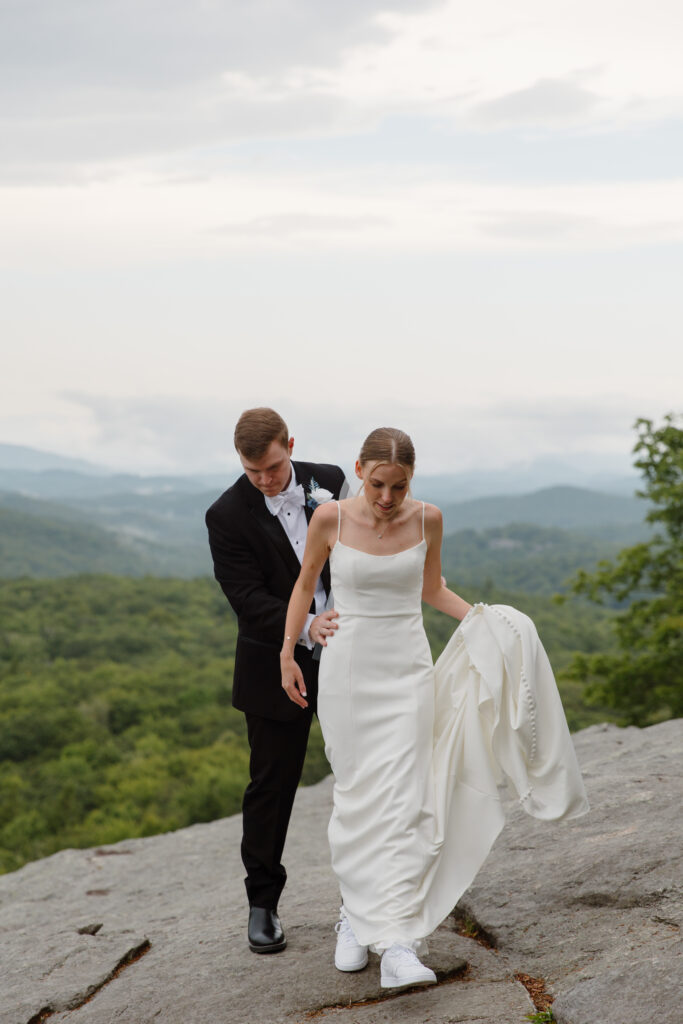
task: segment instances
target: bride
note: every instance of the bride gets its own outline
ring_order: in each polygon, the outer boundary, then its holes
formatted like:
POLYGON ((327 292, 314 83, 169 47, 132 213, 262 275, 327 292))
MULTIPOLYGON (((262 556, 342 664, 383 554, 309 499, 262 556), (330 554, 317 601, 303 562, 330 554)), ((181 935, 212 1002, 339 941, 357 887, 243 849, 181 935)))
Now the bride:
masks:
POLYGON ((324 563, 329 558, 337 618, 329 624, 320 663, 318 713, 334 780, 333 810, 328 831, 333 866, 342 896, 335 960, 338 970, 361 970, 368 962, 368 948, 381 955, 381 985, 391 989, 435 983, 435 974, 419 960, 426 936, 448 915, 481 866, 504 822, 497 784, 506 776, 529 813, 546 818, 578 815, 587 809, 583 786, 550 668, 531 621, 511 607, 472 605, 442 584, 441 567, 442 516, 439 509, 409 496, 416 455, 408 434, 393 428, 377 428, 364 441, 355 469, 364 486, 359 497, 318 505, 311 519, 302 567, 289 604, 281 656, 282 684, 293 703, 307 707, 305 684, 292 654, 324 563), (422 621, 421 600, 463 623, 434 667, 422 621), (538 718, 548 739, 539 740, 538 718))

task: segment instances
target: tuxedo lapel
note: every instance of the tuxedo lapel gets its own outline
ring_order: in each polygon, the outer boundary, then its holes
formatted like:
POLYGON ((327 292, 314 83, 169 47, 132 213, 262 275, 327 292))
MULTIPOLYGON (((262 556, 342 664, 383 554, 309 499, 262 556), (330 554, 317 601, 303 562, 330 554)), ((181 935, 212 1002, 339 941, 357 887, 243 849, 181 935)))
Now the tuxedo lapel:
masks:
MULTIPOLYGON (((245 475, 240 482, 251 514, 259 529, 263 531, 277 548, 294 579, 298 577, 301 567, 287 534, 278 517, 271 514, 260 491, 249 483, 245 475)), ((304 463, 292 462, 298 483, 302 485, 307 496, 311 486, 312 471, 319 469, 304 463)), ((328 596, 331 586, 329 565, 326 561, 321 573, 321 580, 328 596)), ((309 524, 314 510, 305 504, 304 509, 307 522, 309 524)))
POLYGON ((285 530, 277 516, 271 514, 266 505, 262 494, 247 481, 249 510, 258 527, 266 534, 279 551, 292 575, 297 579, 300 569, 300 565, 285 530))

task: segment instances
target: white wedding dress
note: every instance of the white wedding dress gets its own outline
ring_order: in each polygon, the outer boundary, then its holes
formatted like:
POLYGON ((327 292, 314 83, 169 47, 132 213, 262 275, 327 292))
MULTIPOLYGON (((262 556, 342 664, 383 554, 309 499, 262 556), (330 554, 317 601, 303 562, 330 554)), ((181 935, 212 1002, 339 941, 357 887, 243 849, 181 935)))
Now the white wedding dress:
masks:
POLYGON ((379 953, 396 942, 420 950, 423 941, 451 911, 480 868, 505 820, 497 786, 506 778, 529 813, 542 818, 575 817, 589 808, 552 672, 530 619, 510 607, 477 605, 466 616, 434 667, 422 620, 421 597, 426 545, 424 538, 414 546, 392 555, 374 555, 343 544, 340 531, 329 560, 339 628, 321 654, 318 713, 334 778, 333 810, 328 831, 332 861, 347 915, 358 941, 379 953))

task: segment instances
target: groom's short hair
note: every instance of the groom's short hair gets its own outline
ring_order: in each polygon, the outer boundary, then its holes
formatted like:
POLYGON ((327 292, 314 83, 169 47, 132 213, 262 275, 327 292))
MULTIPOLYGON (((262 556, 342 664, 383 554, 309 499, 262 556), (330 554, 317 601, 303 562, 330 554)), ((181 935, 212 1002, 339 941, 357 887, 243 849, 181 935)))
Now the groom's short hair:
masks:
POLYGON ((259 407, 244 411, 237 422, 234 433, 234 442, 237 452, 249 459, 258 459, 263 456, 273 441, 279 441, 284 448, 288 448, 289 434, 287 425, 281 416, 271 408, 265 407, 259 407))

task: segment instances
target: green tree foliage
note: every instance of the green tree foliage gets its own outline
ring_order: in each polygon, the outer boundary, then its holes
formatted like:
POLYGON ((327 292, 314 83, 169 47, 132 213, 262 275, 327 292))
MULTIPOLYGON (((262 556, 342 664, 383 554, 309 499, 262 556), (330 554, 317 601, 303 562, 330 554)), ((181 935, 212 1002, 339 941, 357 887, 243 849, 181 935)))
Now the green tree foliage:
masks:
POLYGON ((444 573, 456 589, 464 595, 472 591, 476 594, 483 580, 494 580, 496 587, 511 591, 550 596, 565 589, 566 580, 579 567, 592 568, 602 559, 615 557, 622 546, 648 537, 650 532, 645 524, 629 527, 614 525, 607 537, 577 530, 568 530, 519 522, 481 530, 463 529, 444 537, 442 560, 444 573))
POLYGON ((620 610, 614 620, 618 645, 617 652, 576 656, 571 669, 572 678, 589 683, 589 697, 617 710, 625 724, 644 725, 683 714, 683 432, 679 418, 670 413, 659 428, 650 420, 641 418, 636 421, 638 440, 634 448, 636 467, 643 473, 644 485, 638 496, 648 498, 653 505, 646 517, 655 529, 651 539, 622 550, 614 562, 601 561, 595 573, 580 572, 573 583, 574 593, 586 595, 594 602, 603 602, 609 597, 629 604, 620 610))
MULTIPOLYGON (((248 776, 248 747, 243 715, 230 706, 236 622, 216 581, 76 575, 62 579, 0 580, 0 872, 69 846, 85 847, 161 832, 238 812, 248 776)), ((573 652, 603 650, 608 642, 610 610, 593 611, 586 602, 560 611, 545 596, 498 590, 484 576, 461 592, 467 599, 514 604, 533 617, 556 668, 567 662, 573 652)), ((584 707, 579 683, 566 682, 562 695, 572 729, 603 719, 605 713, 584 707)), ((304 784, 316 782, 328 772, 320 729, 314 722, 303 777, 304 784)), ((426 625, 435 656, 453 632, 453 620, 426 608, 426 625)))
MULTIPOLYGON (((102 576, 83 576, 64 579, 4 581, 0 583, 0 872, 68 846, 90 846, 168 830, 238 812, 248 776, 248 747, 243 715, 231 707, 231 688, 237 623, 214 580, 139 579, 102 576)), ((313 731, 303 781, 316 782, 329 771, 318 727, 313 731)))
POLYGON ((35 577, 61 576, 85 572, 113 572, 138 576, 155 570, 158 563, 154 546, 125 539, 99 527, 82 516, 71 521, 59 517, 59 511, 68 516, 69 509, 33 501, 30 506, 46 506, 45 514, 39 515, 21 508, 5 507, 4 503, 19 497, 14 495, 0 494, 0 577, 17 577, 27 575, 35 577))

